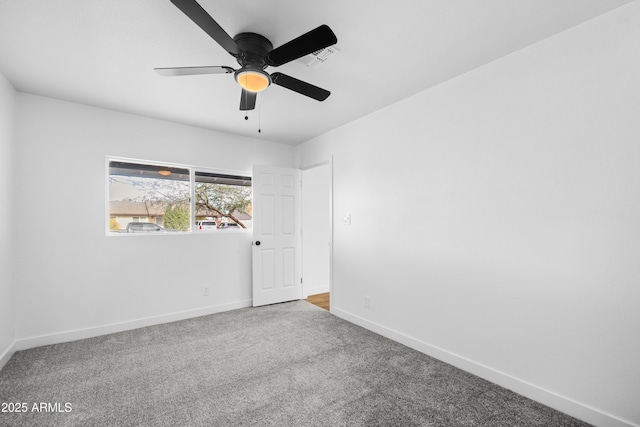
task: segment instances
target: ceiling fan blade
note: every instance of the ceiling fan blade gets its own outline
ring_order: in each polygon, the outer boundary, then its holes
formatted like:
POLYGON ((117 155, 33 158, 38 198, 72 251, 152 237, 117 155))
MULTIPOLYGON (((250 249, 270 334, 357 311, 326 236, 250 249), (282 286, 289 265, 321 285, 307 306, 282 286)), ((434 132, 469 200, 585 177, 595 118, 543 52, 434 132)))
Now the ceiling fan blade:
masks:
POLYGON ((281 86, 319 101, 324 101, 330 94, 330 92, 326 90, 292 77, 278 72, 271 74, 272 82, 277 85, 281 86))
POLYGON ((233 68, 224 66, 199 66, 195 67, 183 67, 161 68, 153 68, 157 73, 164 76, 174 76, 195 75, 218 74, 225 74, 232 73, 235 71, 233 68))
POLYGON ((240 111, 252 110, 256 108, 255 107, 257 96, 257 92, 250 92, 243 89, 242 90, 240 104, 240 111))
POLYGON ((268 65, 275 66, 279 66, 319 50, 337 43, 337 37, 327 25, 322 25, 304 34, 273 50, 267 54, 265 58, 268 65))
POLYGON ((240 54, 241 50, 233 39, 195 0, 169 0, 178 8, 228 52, 234 56, 240 54))

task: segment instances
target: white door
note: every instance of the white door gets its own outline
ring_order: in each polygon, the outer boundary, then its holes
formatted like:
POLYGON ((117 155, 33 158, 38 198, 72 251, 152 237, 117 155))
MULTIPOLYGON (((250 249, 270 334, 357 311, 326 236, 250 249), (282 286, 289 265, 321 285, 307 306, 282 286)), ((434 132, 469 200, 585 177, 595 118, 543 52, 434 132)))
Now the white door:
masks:
POLYGON ((300 171, 296 169, 260 166, 253 167, 253 244, 252 248, 253 278, 253 307, 258 306, 300 299, 302 298, 301 272, 301 246, 300 171))

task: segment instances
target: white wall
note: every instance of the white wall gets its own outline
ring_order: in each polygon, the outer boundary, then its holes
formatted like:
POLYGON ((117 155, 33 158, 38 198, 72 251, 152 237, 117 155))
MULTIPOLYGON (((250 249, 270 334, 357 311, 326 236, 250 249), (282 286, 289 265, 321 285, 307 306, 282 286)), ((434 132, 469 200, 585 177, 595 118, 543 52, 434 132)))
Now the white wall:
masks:
POLYGON ((105 236, 105 159, 107 155, 162 161, 250 172, 254 163, 291 167, 293 160, 293 147, 247 138, 22 93, 18 93, 16 121, 16 211, 20 226, 15 227, 15 278, 19 311, 17 315, 17 347, 21 348, 87 336, 185 317, 251 305, 251 233, 234 233, 150 236, 105 236), (203 296, 203 286, 210 286, 210 296, 203 296), (69 216, 75 218, 70 227, 69 216))
POLYGON ((334 218, 352 214, 352 226, 334 223, 333 312, 597 425, 640 425, 640 192, 640 1, 624 7, 298 146, 297 164, 310 164, 334 156, 334 218), (364 308, 364 296, 371 296, 371 309, 364 308))
POLYGON ((14 114, 15 92, 11 85, 0 72, 0 220, 0 369, 6 363, 11 354, 10 350, 15 340, 15 330, 14 311, 15 299, 13 290, 12 245, 12 232, 14 225, 12 212, 13 206, 13 166, 14 128, 14 114))

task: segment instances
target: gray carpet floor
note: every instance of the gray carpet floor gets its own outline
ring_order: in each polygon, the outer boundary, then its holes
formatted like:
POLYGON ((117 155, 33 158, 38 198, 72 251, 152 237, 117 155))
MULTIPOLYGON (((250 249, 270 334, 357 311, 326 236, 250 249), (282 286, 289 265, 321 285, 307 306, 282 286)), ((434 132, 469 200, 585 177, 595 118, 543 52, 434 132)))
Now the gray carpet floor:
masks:
POLYGON ((338 318, 304 301, 238 310, 88 339, 16 352, 0 373, 0 402, 27 403, 27 413, 0 413, 0 425, 5 426, 510 426, 585 426, 582 422, 338 318), (48 412, 33 411, 33 405, 49 403, 48 412))

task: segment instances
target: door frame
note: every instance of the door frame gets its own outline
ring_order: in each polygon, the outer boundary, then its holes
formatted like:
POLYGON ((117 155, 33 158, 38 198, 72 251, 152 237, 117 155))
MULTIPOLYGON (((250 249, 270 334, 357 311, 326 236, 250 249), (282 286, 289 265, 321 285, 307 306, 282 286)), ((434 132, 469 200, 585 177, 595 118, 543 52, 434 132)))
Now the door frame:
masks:
MULTIPOLYGON (((334 244, 334 189, 333 185, 334 181, 334 172, 333 155, 330 155, 328 159, 323 161, 310 164, 299 168, 302 171, 309 170, 318 167, 328 165, 329 169, 329 221, 330 230, 329 235, 329 283, 330 295, 334 295, 333 276, 334 252, 333 248, 334 244)), ((303 260, 302 265, 303 289, 302 291, 304 296, 304 270, 305 268, 303 260)), ((334 298, 330 296, 330 312, 333 310, 334 298)), ((302 233, 304 233, 305 223, 304 215, 302 212, 302 233)), ((301 184, 304 188, 304 179, 301 184)), ((300 249, 304 252, 304 246, 300 249)), ((304 261, 304 254, 302 258, 304 261)))

